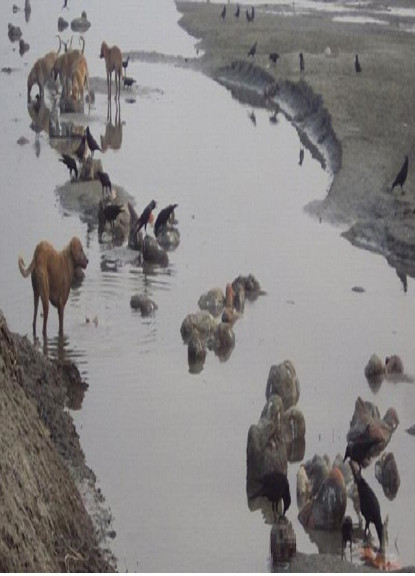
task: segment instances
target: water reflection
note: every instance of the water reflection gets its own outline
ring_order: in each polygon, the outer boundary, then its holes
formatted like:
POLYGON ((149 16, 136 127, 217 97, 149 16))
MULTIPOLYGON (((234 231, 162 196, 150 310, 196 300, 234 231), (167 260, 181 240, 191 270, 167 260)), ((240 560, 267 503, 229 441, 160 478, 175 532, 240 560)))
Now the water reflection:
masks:
POLYGON ((113 124, 112 119, 112 102, 109 98, 107 108, 107 121, 105 129, 105 134, 100 136, 101 150, 105 153, 109 148, 115 150, 121 149, 122 141, 122 134, 124 122, 121 121, 121 104, 117 101, 115 105, 115 119, 113 124))

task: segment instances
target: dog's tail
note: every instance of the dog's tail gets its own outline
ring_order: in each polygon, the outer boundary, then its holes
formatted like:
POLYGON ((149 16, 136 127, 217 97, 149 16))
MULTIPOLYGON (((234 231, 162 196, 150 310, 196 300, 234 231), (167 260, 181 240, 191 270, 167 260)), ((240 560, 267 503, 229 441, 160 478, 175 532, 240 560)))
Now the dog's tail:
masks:
POLYGON ((34 258, 28 268, 25 268, 24 260, 23 260, 22 256, 18 256, 18 263, 19 269, 23 277, 26 278, 32 273, 35 267, 35 261, 34 258))

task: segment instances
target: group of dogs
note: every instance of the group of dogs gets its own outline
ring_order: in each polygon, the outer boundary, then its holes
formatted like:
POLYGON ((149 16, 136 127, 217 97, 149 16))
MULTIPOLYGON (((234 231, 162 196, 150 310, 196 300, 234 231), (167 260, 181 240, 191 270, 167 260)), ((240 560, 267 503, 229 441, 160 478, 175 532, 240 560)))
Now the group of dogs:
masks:
MULTIPOLYGON (((39 301, 41 299, 43 310, 43 337, 46 338, 49 303, 57 308, 59 320, 59 336, 63 335, 64 308, 68 299, 73 278, 79 269, 85 269, 88 263, 81 241, 78 237, 73 237, 63 250, 58 251, 47 241, 40 241, 35 249, 32 260, 27 269, 22 256, 18 257, 18 266, 23 278, 31 277, 34 299, 33 332, 36 336, 36 324, 39 301)), ((59 46, 57 51, 51 51, 36 60, 29 73, 27 80, 27 100, 30 105, 32 88, 37 85, 39 90, 38 101, 44 101, 45 86, 52 81, 59 79, 62 87, 62 97, 80 101, 84 99, 84 90, 87 89, 89 98, 89 75, 87 62, 84 54, 85 40, 80 36, 81 49, 72 49, 72 38, 69 46, 59 38, 59 46), (65 48, 61 53, 63 43, 65 48)), ((118 46, 109 47, 104 40, 101 46, 100 58, 104 58, 106 66, 108 98, 111 99, 111 91, 112 73, 115 73, 115 99, 120 100, 121 83, 123 64, 121 51, 118 46)))
MULTIPOLYGON (((80 36, 81 49, 72 49, 72 38, 69 45, 62 41, 58 34, 59 46, 57 51, 51 51, 36 60, 29 73, 27 81, 27 94, 28 104, 31 100, 31 91, 34 85, 38 86, 40 99, 44 98, 44 86, 52 80, 56 82, 58 77, 62 87, 62 96, 83 102, 85 87, 88 93, 88 102, 90 98, 88 65, 84 54, 85 42, 82 36, 80 36), (65 50, 61 54, 62 44, 64 44, 65 50)), ((110 48, 104 40, 101 46, 100 58, 105 58, 107 81, 108 97, 111 98, 111 87, 112 75, 114 71, 116 92, 115 98, 119 100, 120 96, 123 65, 121 49, 115 45, 110 48)))

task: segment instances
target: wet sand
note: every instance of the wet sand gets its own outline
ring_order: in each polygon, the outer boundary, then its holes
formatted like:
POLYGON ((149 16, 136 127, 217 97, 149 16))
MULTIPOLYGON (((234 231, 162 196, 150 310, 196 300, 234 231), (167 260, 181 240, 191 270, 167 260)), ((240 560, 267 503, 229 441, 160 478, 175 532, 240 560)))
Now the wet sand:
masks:
MULTIPOLYGON (((377 18, 374 5, 361 6, 358 15, 367 22, 335 21, 329 11, 304 14, 291 4, 284 6, 257 6, 254 22, 248 24, 241 5, 241 19, 234 18, 234 5, 228 5, 228 17, 222 22, 219 4, 178 1, 177 6, 182 16, 180 24, 186 31, 200 40, 197 46, 201 52, 194 64, 213 77, 217 77, 220 70, 237 61, 248 61, 266 71, 279 87, 289 85, 308 89, 321 98, 340 146, 340 163, 330 163, 335 177, 325 201, 312 203, 306 208, 323 220, 349 226, 345 235, 352 243, 383 254, 391 264, 414 277, 415 205, 412 189, 414 178, 411 173, 411 154, 415 141, 413 94, 412 84, 415 73, 415 63, 412 57, 413 33, 406 31, 415 23, 412 17, 395 15, 386 11, 382 14, 383 24, 372 23, 369 19, 377 18), (392 183, 403 162, 405 154, 409 154, 409 174, 402 193, 399 186, 391 192, 392 183), (305 73, 300 77, 299 52, 304 53, 305 73), (355 73, 354 59, 357 53, 363 70, 360 74, 355 73), (279 58, 274 66, 269 59, 269 52, 278 52, 279 58), (248 51, 255 41, 257 45, 255 57, 248 58, 248 51)), ((301 129, 305 119, 297 114, 294 123, 301 129)), ((398 7, 398 3, 390 1, 389 6, 398 7)), ((324 138, 316 143, 324 147, 324 138)))

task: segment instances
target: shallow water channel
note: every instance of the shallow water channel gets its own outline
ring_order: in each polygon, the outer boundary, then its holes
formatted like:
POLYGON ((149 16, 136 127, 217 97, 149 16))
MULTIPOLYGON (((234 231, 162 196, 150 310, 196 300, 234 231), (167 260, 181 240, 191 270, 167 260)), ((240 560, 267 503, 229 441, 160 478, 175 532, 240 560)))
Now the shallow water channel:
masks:
MULTIPOLYGON (((127 72, 137 80, 136 88, 121 95, 122 145, 118 151, 109 150, 100 158, 115 187, 121 186, 135 197, 137 212, 154 197, 160 208, 176 201, 181 241, 167 268, 148 273, 134 263, 125 263, 126 248, 112 249, 108 243, 99 244, 96 229, 88 229, 77 214, 63 212, 54 190, 69 178, 44 132, 36 145, 26 107, 26 77, 35 58, 56 46, 56 21, 61 14, 69 19, 81 15, 82 2, 70 0, 70 12, 61 12, 59 3, 49 0, 32 6, 31 20, 26 24, 22 13, 13 16, 10 2, 0 4, 1 21, 19 24, 32 48, 22 59, 4 31, 0 40, 0 65, 13 67, 10 76, 1 72, 3 149, 0 159, 3 201, 0 252, 1 267, 0 305, 12 330, 31 336, 32 292, 30 281, 23 281, 16 266, 19 252, 29 262, 36 242, 46 237, 59 249, 76 233, 87 248, 89 263, 83 285, 71 293, 65 312, 65 352, 76 360, 89 386, 79 410, 72 411, 88 463, 92 467, 113 514, 116 537, 112 545, 120 571, 268 571, 270 525, 265 523, 260 511, 249 512, 246 496, 246 444, 249 425, 257 422, 265 402, 265 389, 269 368, 289 357, 296 367, 302 389, 299 404, 307 423, 305 460, 326 452, 331 459, 344 452, 346 435, 358 395, 377 404, 382 415, 393 404, 401 421, 388 448, 394 452, 402 482, 395 501, 386 500, 371 468, 364 474, 380 499, 383 516, 389 514, 389 552, 406 564, 415 561, 412 543, 412 514, 413 438, 404 431, 415 422, 414 388, 410 383, 385 383, 374 394, 364 378, 364 368, 371 354, 400 354, 408 374, 415 374, 413 305, 414 283, 409 278, 406 294, 396 272, 380 257, 354 248, 340 236, 341 230, 309 217, 303 208, 309 201, 324 197, 332 179, 306 150, 303 163, 299 164, 300 141, 294 128, 279 114, 277 124, 270 123, 268 110, 255 109, 256 125, 250 120, 251 107, 236 102, 227 90, 198 73, 173 65, 130 62, 127 72), (236 346, 226 363, 209 353, 202 373, 189 374, 186 349, 181 340, 180 325, 187 313, 196 311, 200 294, 248 272, 254 274, 267 294, 246 306, 244 316, 235 324, 236 346), (143 291, 158 303, 156 315, 146 320, 130 309, 130 296, 143 291), (31 142, 22 148, 15 143, 22 134, 31 142), (85 321, 97 316, 98 326, 85 321), (113 267, 102 264, 110 256, 113 267)), ((86 36, 86 54, 91 76, 105 77, 104 64, 98 57, 101 39, 122 44, 123 49, 194 56, 194 42, 176 24, 178 16, 171 0, 132 2, 92 0, 87 11, 92 25, 86 36), (114 30, 115 4, 121 31, 114 30)), ((299 462, 288 466, 293 503, 287 515, 293 523, 300 552, 316 552, 318 547, 297 521, 296 478, 299 462)), ((105 132, 106 96, 98 93, 89 118, 80 118, 97 137, 105 132)), ((47 324, 52 352, 58 324, 54 309, 47 324)), ((323 551, 330 546, 324 536, 318 546, 323 551)), ((340 536, 335 551, 340 554, 340 536)), ((347 512, 354 516, 350 501, 347 512)))

